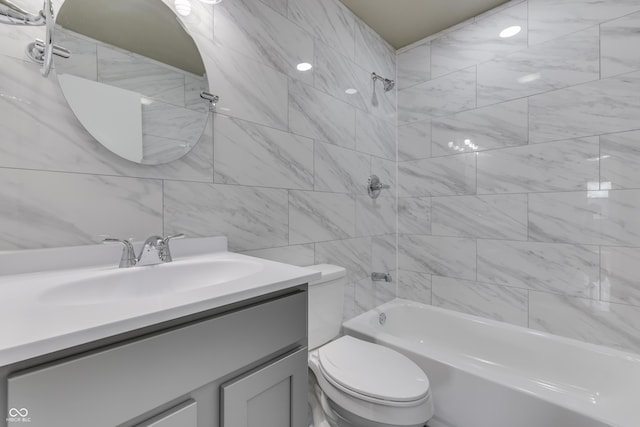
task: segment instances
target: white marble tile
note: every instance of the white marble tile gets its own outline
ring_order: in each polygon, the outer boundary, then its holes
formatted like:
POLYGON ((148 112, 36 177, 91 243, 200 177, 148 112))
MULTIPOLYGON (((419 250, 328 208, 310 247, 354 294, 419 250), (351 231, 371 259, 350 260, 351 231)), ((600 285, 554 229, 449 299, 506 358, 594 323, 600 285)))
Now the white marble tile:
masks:
POLYGON ((190 76, 188 74, 185 78, 185 107, 192 110, 208 112, 210 111, 210 105, 208 101, 202 99, 200 95, 202 91, 209 91, 208 83, 205 77, 190 76))
POLYGON ((396 131, 395 122, 387 121, 361 111, 357 109, 356 114, 356 148, 358 151, 391 160, 396 160, 396 131))
MULTIPOLYGON (((288 0, 261 0, 262 2, 278 12, 284 16, 287 16, 287 10, 288 0)), ((296 0, 292 0, 290 1, 294 1, 296 0)))
POLYGON ((343 311, 343 322, 351 319, 362 313, 356 309, 355 300, 356 296, 355 284, 354 282, 348 281, 345 287, 345 297, 343 311))
POLYGON ((476 280, 476 240, 450 237, 405 235, 399 235, 398 264, 399 269, 471 280, 476 280))
POLYGON ((399 275, 398 286, 398 298, 419 302, 425 304, 431 304, 432 294, 431 284, 432 280, 432 275, 421 273, 402 270, 397 274, 399 275))
POLYGON ((396 207, 395 198, 386 196, 381 196, 376 199, 371 199, 369 195, 358 195, 356 198, 356 236, 369 236, 395 233, 396 229, 396 207))
POLYGON ((299 266, 307 266, 315 264, 315 250, 313 244, 306 244, 302 245, 294 245, 275 248, 263 249, 241 252, 246 255, 269 260, 299 266))
POLYGON ((370 276, 371 252, 371 238, 358 238, 315 243, 315 264, 322 264, 324 263, 337 265, 346 268, 348 282, 355 283, 361 280, 366 279, 370 276))
POLYGON ((529 44, 533 45, 584 29, 640 10, 640 4, 635 0, 594 1, 590 0, 529 0, 529 44))
POLYGON ((478 90, 478 105, 488 105, 528 96, 600 79, 599 29, 597 26, 567 36, 514 53, 504 58, 479 65, 477 78, 478 90))
MULTIPOLYGON (((383 189, 380 197, 396 197, 397 191, 397 165, 395 161, 392 161, 375 157, 371 157, 371 174, 377 175, 382 183, 391 187, 388 189, 383 189)), ((365 188, 367 184, 367 181, 365 181, 365 188)))
POLYGON ((600 298, 601 300, 640 306, 640 271, 637 269, 640 264, 640 249, 636 248, 610 247, 602 247, 600 252, 601 278, 601 291, 600 298))
POLYGON ((373 293, 374 303, 374 308, 393 300, 396 299, 396 292, 397 286, 394 278, 392 282, 378 281, 372 282, 373 293))
POLYGON ((398 232, 402 234, 421 234, 426 235, 431 234, 431 198, 427 197, 417 198, 410 198, 402 197, 398 199, 398 232))
POLYGON ((372 310, 377 306, 376 301, 376 294, 375 290, 374 285, 370 278, 366 278, 359 281, 355 283, 355 300, 356 312, 361 313, 372 310))
POLYGON ((55 44, 70 50, 72 54, 70 58, 55 57, 55 66, 59 75, 64 74, 69 74, 87 79, 93 81, 98 81, 97 44, 77 34, 56 24, 55 33, 55 44))
POLYGON ((530 142, 540 142, 566 139, 617 132, 636 130, 640 121, 640 99, 636 95, 640 89, 640 72, 635 72, 620 76, 575 86, 535 96, 529 98, 530 124, 530 142))
POLYGON ((146 135, 150 135, 184 141, 184 143, 193 146, 198 142, 202 135, 207 124, 208 112, 196 111, 180 106, 156 100, 149 100, 147 104, 142 104, 142 133, 146 135))
POLYGON ((227 48, 210 43, 201 49, 208 74, 210 91, 221 97, 216 108, 217 112, 249 121, 284 130, 288 130, 288 80, 287 76, 269 67, 227 48))
POLYGON ((624 133, 604 135, 600 136, 600 172, 601 176, 600 181, 604 183, 610 183, 612 189, 640 188, 640 131, 633 131, 624 133))
POLYGON ((390 273, 392 277, 392 284, 388 285, 389 288, 394 287, 394 294, 395 292, 395 283, 397 283, 397 237, 395 233, 393 234, 372 237, 372 251, 371 272, 379 272, 390 273))
POLYGON ((527 240, 527 196, 523 194, 513 195, 436 197, 432 198, 431 231, 433 235, 466 237, 523 240, 527 240))
POLYGON ((430 80, 431 76, 431 49, 429 43, 425 43, 403 52, 397 55, 397 85, 399 90, 414 86, 430 80))
POLYGON ((313 0, 289 0, 288 5, 288 18, 292 21, 311 33, 315 38, 328 45, 342 54, 354 60, 355 52, 355 19, 351 11, 346 8, 342 3, 336 0, 325 0, 321 1, 313 0))
POLYGON ((352 196, 344 194, 296 191, 290 191, 289 196, 289 244, 295 244, 342 239, 355 237, 355 201, 352 196))
POLYGON ((151 180, 7 169, 0 169, 0 234, 0 250, 82 245, 100 243, 103 235, 140 240, 154 234, 162 234, 162 181, 151 180))
POLYGON ((350 105, 309 86, 292 81, 289 86, 289 128, 292 132, 336 145, 349 148, 355 148, 356 110, 350 105))
POLYGON ((437 276, 432 277, 432 304, 439 307, 526 327, 528 323, 528 294, 526 290, 511 288, 437 276))
POLYGON ((611 21, 601 24, 600 28, 601 72, 602 78, 613 76, 633 71, 640 70, 640 33, 637 31, 640 26, 640 13, 636 13, 611 21))
MULTIPOLYGON (((44 35, 43 27, 35 26, 0 25, 0 55, 11 57, 17 59, 28 61, 29 59, 26 53, 26 46, 38 38, 43 39, 44 35)), ((18 3, 20 7, 33 13, 36 13, 42 9, 43 2, 38 0, 26 0, 18 3)), ((37 64, 33 64, 34 67, 40 68, 41 66, 37 64)))
POLYGON ((519 4, 478 20, 470 24, 449 32, 431 41, 431 71, 434 78, 468 67, 485 62, 507 53, 527 48, 527 3, 519 4), (500 31, 513 26, 521 26, 521 32, 509 38, 500 38, 500 31))
POLYGON ((528 106, 526 98, 496 105, 463 112, 449 116, 432 119, 432 157, 466 152, 482 151, 490 149, 528 144, 528 106))
POLYGON ((398 163, 399 194, 401 197, 459 195, 472 194, 476 193, 476 153, 470 153, 458 155, 398 163))
POLYGON ((216 183, 227 184, 236 184, 296 189, 313 189, 314 181, 314 142, 310 139, 237 119, 218 115, 216 122, 214 152, 214 178, 216 183))
POLYGON ((287 191, 279 189, 257 188, 252 187, 164 181, 164 208, 165 234, 184 233, 191 237, 224 235, 228 237, 230 251, 242 251, 288 245, 287 212, 287 191))
POLYGON ((431 157, 431 120, 425 120, 398 127, 397 132, 398 157, 399 161, 417 160, 431 157))
POLYGON ((551 294, 536 292, 530 292, 529 327, 546 332, 597 344, 609 346, 638 353, 640 349, 640 308, 631 306, 580 298, 559 296, 551 294))
POLYGON ((527 289, 598 299, 600 290, 599 261, 599 249, 595 246, 573 246, 575 245, 489 240, 478 240, 478 281, 527 289))
POLYGON ((296 66, 301 63, 314 63, 314 44, 312 36, 297 25, 293 23, 267 5, 253 0, 235 0, 228 2, 223 2, 215 7, 214 22, 214 39, 216 43, 236 50, 295 79, 299 79, 309 84, 313 84, 313 70, 302 72, 298 71, 296 66))
POLYGON ((471 109, 476 107, 476 67, 472 67, 398 91, 398 124, 404 124, 458 112, 471 109))
POLYGON ((348 149, 315 141, 314 154, 314 174, 315 180, 314 189, 317 191, 322 191, 357 194, 362 194, 365 187, 367 178, 370 174, 371 168, 371 161, 370 156, 348 149))
POLYGON ((357 19, 355 29, 355 62, 362 67, 389 79, 396 80, 396 56, 395 49, 388 44, 383 38, 367 25, 359 19, 357 19))
POLYGON ((558 193, 538 193, 529 195, 529 240, 549 242, 560 242, 601 245, 640 246, 640 223, 637 219, 637 214, 640 208, 640 190, 616 190, 612 191, 600 190, 601 191, 558 193))
POLYGON ((477 154, 477 167, 478 193, 500 193, 570 191, 584 190, 588 188, 589 183, 597 183, 599 179, 599 146, 597 137, 528 145, 519 147, 488 151, 477 154))
POLYGON ((142 157, 141 164, 150 165, 164 164, 170 162, 183 156, 191 150, 193 143, 186 143, 185 141, 151 135, 142 134, 142 157))

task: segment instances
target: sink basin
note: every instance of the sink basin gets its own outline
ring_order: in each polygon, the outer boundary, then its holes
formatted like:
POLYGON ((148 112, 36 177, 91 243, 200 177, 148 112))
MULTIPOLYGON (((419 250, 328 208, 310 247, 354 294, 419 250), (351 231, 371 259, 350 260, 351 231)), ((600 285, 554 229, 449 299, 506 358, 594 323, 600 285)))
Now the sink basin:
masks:
POLYGON ((41 294, 39 300, 43 303, 62 305, 79 305, 102 304, 123 301, 161 297, 218 285, 259 273, 263 268, 260 263, 248 260, 204 258, 174 261, 166 264, 122 269, 111 269, 87 273, 86 277, 72 281, 67 281, 51 288, 41 294))

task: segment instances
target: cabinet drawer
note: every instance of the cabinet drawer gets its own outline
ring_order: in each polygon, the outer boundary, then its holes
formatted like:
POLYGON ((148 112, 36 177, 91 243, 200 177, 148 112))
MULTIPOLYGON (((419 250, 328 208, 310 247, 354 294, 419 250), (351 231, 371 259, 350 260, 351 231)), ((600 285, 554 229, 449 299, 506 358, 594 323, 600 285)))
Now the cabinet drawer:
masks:
POLYGON ((298 293, 132 342, 81 357, 11 376, 8 380, 8 407, 28 408, 31 419, 30 427, 67 427, 74 426, 111 427, 125 422, 255 362, 274 354, 295 343, 306 343, 306 293, 298 293))
POLYGON ((183 404, 164 413, 150 420, 136 426, 137 427, 197 427, 197 402, 190 400, 183 404))

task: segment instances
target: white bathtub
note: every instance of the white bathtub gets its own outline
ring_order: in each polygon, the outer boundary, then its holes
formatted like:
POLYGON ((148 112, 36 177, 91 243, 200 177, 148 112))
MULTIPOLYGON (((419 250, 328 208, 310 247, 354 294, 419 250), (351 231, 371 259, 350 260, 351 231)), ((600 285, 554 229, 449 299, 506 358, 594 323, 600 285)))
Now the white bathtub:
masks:
POLYGON ((398 299, 344 323, 344 333, 393 348, 408 356, 426 372, 431 382, 436 414, 428 427, 600 427, 605 426, 640 427, 640 356, 499 322, 398 299), (380 313, 387 315, 383 326, 379 321, 380 313))

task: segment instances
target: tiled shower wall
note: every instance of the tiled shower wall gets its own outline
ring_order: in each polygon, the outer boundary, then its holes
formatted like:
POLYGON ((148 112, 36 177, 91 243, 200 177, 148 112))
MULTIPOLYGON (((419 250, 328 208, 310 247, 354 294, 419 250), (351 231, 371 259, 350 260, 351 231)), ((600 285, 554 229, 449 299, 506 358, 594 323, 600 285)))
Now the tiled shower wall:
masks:
MULTIPOLYGON (((370 173, 376 173, 387 183, 395 185, 396 156, 395 125, 395 92, 384 93, 379 86, 374 94, 370 75, 372 71, 395 79, 395 51, 336 0, 232 0, 213 6, 192 0, 192 15, 184 19, 202 53, 212 92, 222 97, 217 110, 199 144, 190 154, 178 161, 155 167, 134 165, 111 154, 86 133, 65 102, 54 73, 47 79, 40 77, 39 66, 25 59, 25 44, 42 35, 43 29, 0 25, 0 250, 92 244, 100 241, 100 234, 141 239, 153 234, 183 232, 190 236, 228 235, 230 249, 295 264, 334 263, 347 267, 349 274, 347 317, 393 297, 394 287, 373 285, 367 278, 371 271, 395 270, 395 194, 389 191, 373 203, 366 194, 365 184, 370 173), (295 68, 300 61, 314 64, 312 71, 301 73, 295 68), (352 96, 344 93, 349 87, 359 91, 352 96)), ((42 6, 38 0, 24 0, 21 5, 35 11, 42 6)))
POLYGON ((561 335, 640 352, 640 0, 531 0, 515 1, 398 52, 399 173, 399 296, 561 335), (523 29, 516 37, 499 38, 502 29, 517 25, 523 29))

